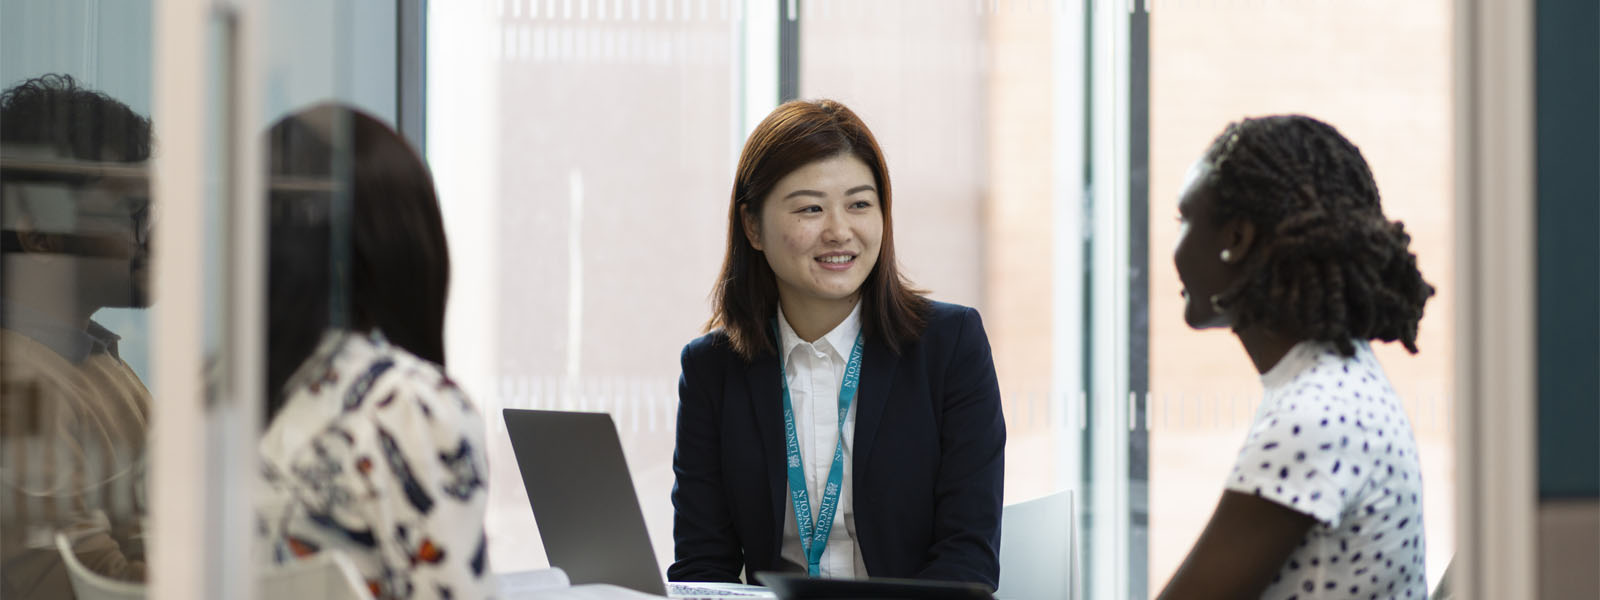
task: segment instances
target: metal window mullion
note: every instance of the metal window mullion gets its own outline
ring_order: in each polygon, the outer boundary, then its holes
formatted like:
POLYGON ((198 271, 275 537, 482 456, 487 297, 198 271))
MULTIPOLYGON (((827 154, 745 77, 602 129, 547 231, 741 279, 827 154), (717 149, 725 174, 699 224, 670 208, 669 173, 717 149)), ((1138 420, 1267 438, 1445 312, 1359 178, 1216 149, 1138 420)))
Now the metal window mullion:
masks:
POLYGON ((396 105, 397 125, 400 132, 417 150, 419 154, 426 156, 426 93, 427 17, 428 5, 427 0, 397 0, 397 84, 396 105))
POLYGON ((1533 2, 1529 0, 1457 0, 1455 4, 1456 174, 1457 336, 1456 353, 1457 548, 1455 572, 1460 598, 1531 598, 1536 596, 1536 530, 1537 470, 1535 440, 1536 374, 1534 157, 1533 2))
POLYGON ((798 0, 774 0, 780 4, 778 19, 778 99, 780 103, 797 99, 801 96, 800 84, 801 36, 798 0))
POLYGON ((1128 580, 1130 598, 1150 597, 1148 569, 1149 535, 1149 431, 1147 427, 1149 379, 1149 275, 1151 271, 1149 240, 1150 205, 1149 188, 1149 12, 1135 8, 1129 12, 1127 32, 1127 109, 1125 145, 1122 150, 1128 162, 1125 180, 1128 184, 1125 208, 1127 235, 1123 246, 1127 251, 1123 263, 1128 270, 1123 285, 1128 294, 1125 305, 1129 312, 1124 325, 1128 339, 1125 351, 1129 441, 1126 473, 1129 489, 1128 580))
POLYGON ((265 165, 258 133, 266 129, 262 107, 264 71, 262 62, 265 0, 231 0, 226 16, 226 61, 220 70, 221 104, 223 134, 217 138, 232 163, 225 166, 225 196, 219 199, 227 229, 220 249, 228 261, 223 277, 227 283, 222 295, 224 328, 219 349, 223 370, 208 424, 214 477, 208 484, 222 522, 209 524, 217 549, 218 572, 209 579, 209 596, 253 600, 257 594, 254 548, 254 504, 259 460, 257 454, 265 396, 268 212, 265 191, 265 165))
POLYGON ((1091 177, 1093 193, 1091 259, 1091 384, 1090 397, 1091 491, 1089 501, 1092 524, 1087 555, 1093 562, 1089 582, 1091 598, 1129 598, 1128 395, 1129 310, 1128 281, 1129 216, 1128 212, 1129 136, 1129 10, 1123 3, 1091 3, 1092 47, 1090 86, 1094 117, 1091 124, 1091 177))
POLYGON ((206 523, 195 515, 205 515, 206 499, 205 473, 205 412, 201 375, 203 367, 202 320, 195 317, 203 313, 202 268, 205 153, 205 121, 192 116, 205 114, 207 91, 205 80, 210 1, 206 0, 156 0, 155 13, 153 137, 162 143, 153 160, 153 195, 161 204, 160 243, 152 245, 155 304, 152 308, 153 344, 152 404, 151 439, 149 570, 150 597, 177 600, 199 600, 205 597, 207 573, 212 566, 205 551, 206 523))
MULTIPOLYGON (((1052 230, 1052 338, 1051 397, 1063 417, 1056 440, 1057 480, 1075 492, 1071 520, 1075 527, 1080 521, 1077 510, 1084 502, 1084 471, 1081 456, 1085 429, 1078 409, 1084 390, 1085 323, 1083 317, 1087 290, 1082 287, 1084 265, 1084 206, 1088 198, 1085 188, 1085 113, 1088 92, 1084 40, 1088 25, 1084 9, 1063 8, 1054 11, 1052 39, 1052 89, 1054 112, 1052 126, 1053 225, 1052 230)), ((1070 536, 1074 569, 1083 553, 1083 536, 1070 536)), ((1084 584, 1072 571, 1070 599, 1082 598, 1084 584)))

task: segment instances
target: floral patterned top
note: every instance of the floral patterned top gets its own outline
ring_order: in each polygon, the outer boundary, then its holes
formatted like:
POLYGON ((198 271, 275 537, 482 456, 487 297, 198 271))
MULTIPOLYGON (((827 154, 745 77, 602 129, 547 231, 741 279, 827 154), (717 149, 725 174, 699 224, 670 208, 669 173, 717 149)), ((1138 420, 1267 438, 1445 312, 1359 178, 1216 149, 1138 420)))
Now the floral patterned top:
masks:
POLYGON ((286 404, 270 425, 259 446, 264 482, 258 505, 258 549, 262 560, 277 566, 326 550, 342 551, 352 559, 375 598, 433 598, 480 599, 492 596, 495 587, 487 565, 484 520, 486 505, 485 423, 478 410, 438 367, 388 343, 381 335, 332 332, 289 381, 286 404))

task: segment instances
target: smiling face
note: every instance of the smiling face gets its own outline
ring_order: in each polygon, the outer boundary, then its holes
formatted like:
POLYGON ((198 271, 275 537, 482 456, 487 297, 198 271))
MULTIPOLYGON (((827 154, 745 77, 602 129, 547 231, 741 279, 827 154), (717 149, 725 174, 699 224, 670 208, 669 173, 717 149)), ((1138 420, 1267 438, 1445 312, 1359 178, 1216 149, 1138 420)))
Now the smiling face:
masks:
POLYGON ((1173 258, 1185 299, 1185 320, 1190 327, 1197 329, 1228 327, 1232 321, 1225 312, 1217 312, 1210 299, 1227 289, 1238 276, 1242 251, 1248 247, 1248 240, 1238 244, 1237 224, 1217 224, 1214 214, 1215 195, 1206 183, 1211 170, 1209 163, 1203 159, 1190 168, 1178 205, 1180 228, 1173 258), (1223 249, 1229 249, 1230 255, 1226 262, 1222 257, 1223 249))
POLYGON ((759 216, 744 212, 744 232, 754 248, 762 252, 776 277, 780 303, 790 312, 821 304, 854 304, 865 281, 877 263, 883 234, 883 215, 872 169, 853 154, 844 153, 805 165, 782 178, 763 201, 759 216))

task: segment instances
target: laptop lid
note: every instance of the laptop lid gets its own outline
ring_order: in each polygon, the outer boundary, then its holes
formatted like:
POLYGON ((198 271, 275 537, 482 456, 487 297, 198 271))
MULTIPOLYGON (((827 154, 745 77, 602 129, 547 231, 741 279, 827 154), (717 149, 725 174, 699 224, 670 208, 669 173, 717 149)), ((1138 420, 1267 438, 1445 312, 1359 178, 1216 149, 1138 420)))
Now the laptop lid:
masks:
POLYGON ((995 600, 987 586, 971 583, 884 578, 873 578, 862 580, 821 579, 809 578, 801 574, 762 572, 756 574, 756 578, 775 593, 780 600, 873 600, 886 599, 905 600, 995 600))
POLYGON ((508 433, 549 562, 565 571, 572 584, 608 583, 650 594, 667 595, 614 424, 609 414, 507 409, 503 411, 508 433))

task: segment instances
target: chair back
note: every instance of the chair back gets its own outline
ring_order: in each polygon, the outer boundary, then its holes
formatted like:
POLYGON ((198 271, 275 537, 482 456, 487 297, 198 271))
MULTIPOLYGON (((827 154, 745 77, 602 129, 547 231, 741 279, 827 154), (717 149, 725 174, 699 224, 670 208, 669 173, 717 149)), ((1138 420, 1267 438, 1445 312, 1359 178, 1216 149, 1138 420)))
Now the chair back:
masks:
POLYGON ((91 571, 78 558, 67 536, 58 532, 55 537, 55 543, 68 572, 69 580, 75 596, 79 600, 144 600, 147 596, 144 584, 113 579, 91 571))
POLYGON ((319 600, 369 600, 372 596, 355 566, 344 553, 333 551, 324 551, 288 564, 267 570, 261 577, 260 597, 268 599, 319 600))
POLYGON ((1001 568, 999 586, 994 596, 1001 600, 1052 599, 1072 599, 1077 597, 1074 588, 1078 574, 1076 525, 1077 519, 1072 492, 1068 490, 1033 500, 1007 506, 1003 508, 1000 559, 1001 568))
POLYGON ((1453 555, 1433 592, 1429 594, 1429 598, 1436 600, 1456 600, 1457 596, 1455 589, 1453 568, 1454 570, 1454 557, 1453 555))

